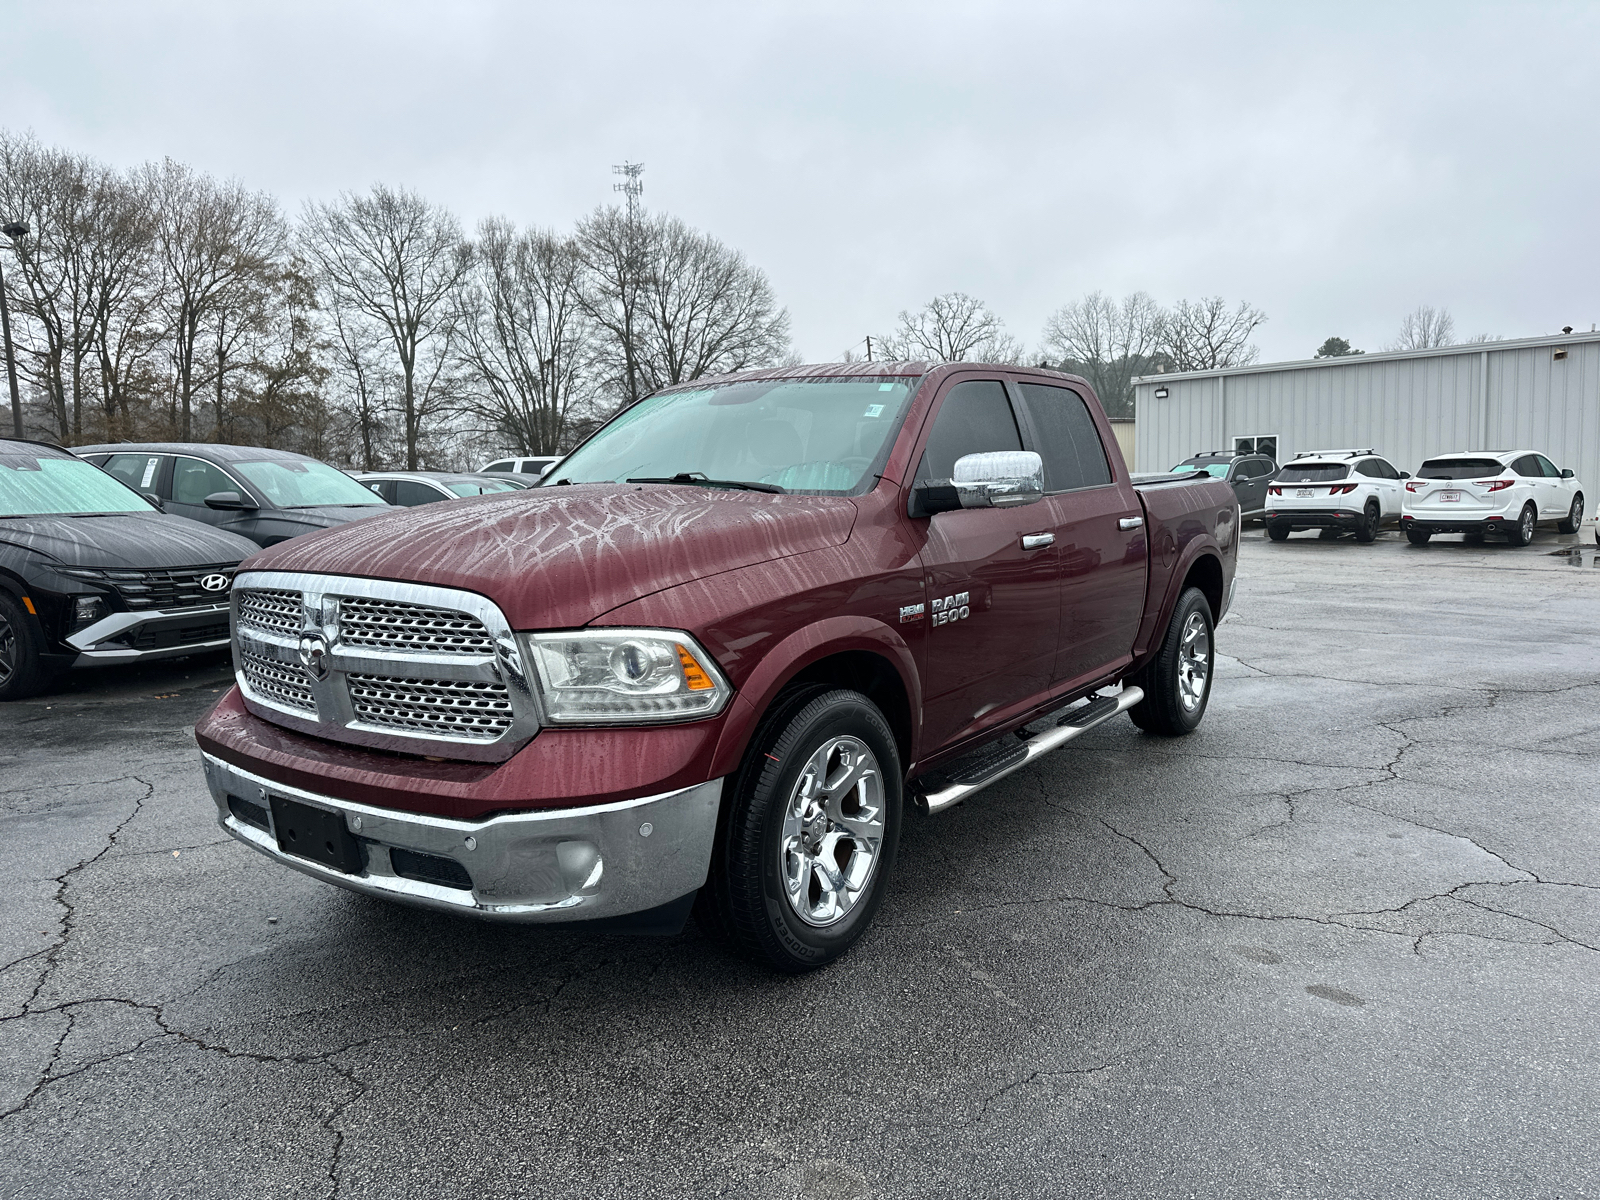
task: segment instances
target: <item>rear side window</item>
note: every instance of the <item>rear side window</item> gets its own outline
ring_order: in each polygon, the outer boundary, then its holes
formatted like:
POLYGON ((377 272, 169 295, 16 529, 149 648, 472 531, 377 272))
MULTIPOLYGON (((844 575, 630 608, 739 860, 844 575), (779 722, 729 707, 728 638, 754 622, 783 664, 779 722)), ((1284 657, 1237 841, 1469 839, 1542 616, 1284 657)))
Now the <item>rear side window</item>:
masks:
POLYGON ((174 503, 201 506, 208 495, 224 491, 240 492, 239 485, 220 469, 209 463, 186 457, 175 458, 171 487, 171 499, 174 503))
POLYGON ((1471 458, 1467 459, 1436 459, 1423 462, 1417 472, 1417 477, 1422 478, 1470 480, 1504 474, 1505 468, 1498 460, 1487 458, 1471 458))
POLYGON ((515 470, 515 466, 513 462, 509 461, 502 461, 493 463, 483 469, 487 472, 511 472, 515 470))
POLYGON ((544 467, 552 460, 536 459, 528 459, 523 461, 517 469, 521 473, 526 473, 538 475, 544 467))
POLYGON ((393 503, 408 507, 431 503, 444 499, 433 487, 416 481, 400 480, 394 482, 395 494, 393 503))
POLYGON ((1542 477, 1544 473, 1537 461, 1536 456, 1530 455, 1525 455, 1513 461, 1511 468, 1515 473, 1524 477, 1535 478, 1542 477))
POLYGON ((152 491, 157 485, 161 455, 122 453, 112 455, 101 464, 101 468, 137 491, 152 491))
POLYGON ((918 479, 951 479, 957 459, 967 454, 1000 451, 1021 451, 1022 446, 1017 424, 1003 384, 997 381, 967 381, 955 385, 945 396, 935 419, 917 474, 918 479))
POLYGON ((1106 485, 1112 481, 1109 463, 1092 417, 1083 399, 1071 389, 1041 384, 1024 383, 1019 386, 1034 430, 1039 440, 1039 451, 1044 462, 1046 491, 1055 492, 1106 485))
POLYGON ((1277 472, 1276 481, 1287 483, 1311 483, 1335 481, 1347 478, 1349 471, 1349 465, 1341 463, 1307 463, 1286 465, 1277 472))
POLYGON ((1355 468, 1358 473, 1364 476, 1382 479, 1383 475, 1374 461, 1370 460, 1362 460, 1357 463, 1355 468))
POLYGON ((1368 460, 1373 469, 1373 473, 1376 477, 1394 480, 1399 480, 1399 471, 1384 459, 1375 459, 1368 460))

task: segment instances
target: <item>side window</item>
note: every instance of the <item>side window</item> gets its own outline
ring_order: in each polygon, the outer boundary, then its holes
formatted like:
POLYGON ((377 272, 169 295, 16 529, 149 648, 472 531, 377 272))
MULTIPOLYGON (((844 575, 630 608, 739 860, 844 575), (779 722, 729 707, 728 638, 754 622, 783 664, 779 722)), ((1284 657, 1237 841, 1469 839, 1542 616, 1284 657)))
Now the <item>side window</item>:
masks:
POLYGON ((157 483, 161 457, 157 455, 123 453, 111 455, 102 465, 103 469, 134 489, 140 491, 153 491, 157 483))
POLYGON ((366 487, 388 503, 393 503, 394 487, 393 481, 387 480, 369 480, 364 482, 366 487))
POLYGON ((521 473, 538 474, 543 464, 540 460, 534 459, 528 459, 521 462, 517 469, 521 473))
POLYGON ((1013 412, 1003 384, 997 381, 967 381, 955 385, 943 398, 917 472, 918 480, 950 479, 956 460, 967 454, 998 451, 1019 451, 1023 448, 1013 412))
POLYGON ((483 469, 487 472, 510 472, 515 470, 515 464, 510 461, 501 461, 490 464, 483 469))
POLYGON ((1541 455, 1534 456, 1540 466, 1545 476, 1555 478, 1560 478, 1560 470, 1553 465, 1548 459, 1541 455))
POLYGON ((1543 476, 1543 472, 1534 455, 1527 455, 1515 460, 1510 467, 1515 473, 1521 476, 1535 478, 1543 476))
POLYGON ((1251 461, 1247 468, 1247 477, 1256 478, 1272 473, 1273 465, 1270 460, 1259 458, 1251 461))
POLYGON ((175 458, 171 489, 171 498, 174 503, 203 507, 206 496, 219 492, 231 491, 243 493, 239 485, 219 468, 197 459, 181 456, 175 458))
POLYGON ((1361 475, 1374 478, 1379 478, 1383 477, 1374 460, 1367 459, 1358 461, 1356 465, 1356 471, 1361 475))
POLYGON ((1023 382, 1020 386, 1032 425, 1040 442, 1038 449, 1044 459, 1046 491, 1055 492, 1109 484, 1112 479, 1108 461, 1096 427, 1084 400, 1074 391, 1067 388, 1023 382))
POLYGON ((394 481, 394 504, 410 507, 435 502, 444 498, 429 485, 409 480, 394 481))

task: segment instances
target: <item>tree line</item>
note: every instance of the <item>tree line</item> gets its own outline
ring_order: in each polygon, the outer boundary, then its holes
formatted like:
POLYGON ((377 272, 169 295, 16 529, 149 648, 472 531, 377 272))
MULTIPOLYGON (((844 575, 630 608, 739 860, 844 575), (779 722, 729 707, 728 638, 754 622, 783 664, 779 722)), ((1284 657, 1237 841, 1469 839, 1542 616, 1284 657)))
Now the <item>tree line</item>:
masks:
POLYGON ((279 447, 362 468, 463 467, 508 449, 535 454, 563 451, 616 409, 661 386, 778 362, 789 352, 789 320, 766 276, 740 253, 669 215, 602 205, 566 233, 489 218, 469 234, 451 212, 406 189, 383 186, 305 205, 296 219, 287 218, 274 198, 168 160, 125 171, 0 129, 0 219, 27 226, 28 234, 0 243, 27 433, 69 445, 122 440, 218 441, 279 447))

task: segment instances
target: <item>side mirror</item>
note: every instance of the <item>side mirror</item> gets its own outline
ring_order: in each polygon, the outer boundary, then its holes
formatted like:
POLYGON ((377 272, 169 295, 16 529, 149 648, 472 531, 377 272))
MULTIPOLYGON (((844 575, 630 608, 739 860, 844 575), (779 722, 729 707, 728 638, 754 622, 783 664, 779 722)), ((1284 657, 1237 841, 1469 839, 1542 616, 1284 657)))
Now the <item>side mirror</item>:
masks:
POLYGON ((1564 479, 1575 478, 1575 472, 1571 469, 1562 469, 1559 476, 1564 479))
POLYGON ((1039 454, 1031 451, 1002 451, 964 455, 956 461, 950 482, 934 481, 915 487, 911 499, 910 516, 924 516, 960 509, 1019 506, 1034 503, 1042 499, 1044 494, 1043 465, 1039 454))
POLYGON ((554 469, 558 465, 558 461, 547 464, 539 470, 538 475, 541 479, 554 469))
POLYGON ((159 496, 151 492, 142 491, 138 494, 155 507, 158 511, 165 512, 164 504, 159 496))
POLYGON ((204 500, 206 506, 215 510, 243 510, 256 509, 256 505, 245 499, 238 491, 222 491, 207 495, 204 500))

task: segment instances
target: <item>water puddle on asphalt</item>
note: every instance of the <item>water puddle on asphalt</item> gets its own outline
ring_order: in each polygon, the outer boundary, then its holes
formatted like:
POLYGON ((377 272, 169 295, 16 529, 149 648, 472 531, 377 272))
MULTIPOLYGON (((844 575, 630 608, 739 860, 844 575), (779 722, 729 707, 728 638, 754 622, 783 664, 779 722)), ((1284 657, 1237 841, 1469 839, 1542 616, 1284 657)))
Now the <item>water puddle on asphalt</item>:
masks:
POLYGON ((1574 567, 1600 567, 1600 554, 1596 547, 1580 545, 1568 546, 1546 552, 1546 556, 1564 559, 1567 565, 1574 567))

